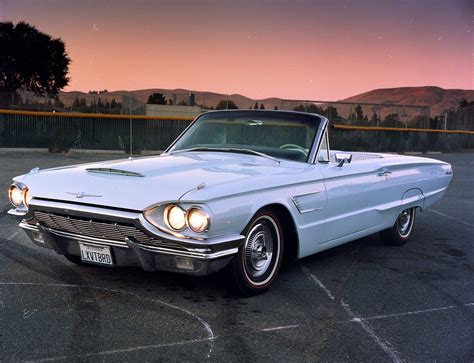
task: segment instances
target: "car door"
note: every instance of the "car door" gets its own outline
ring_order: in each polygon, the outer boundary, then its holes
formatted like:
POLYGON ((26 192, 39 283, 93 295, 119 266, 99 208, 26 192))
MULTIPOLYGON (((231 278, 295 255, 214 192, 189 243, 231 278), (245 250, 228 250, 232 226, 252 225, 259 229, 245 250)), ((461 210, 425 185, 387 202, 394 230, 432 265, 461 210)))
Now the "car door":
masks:
POLYGON ((324 239, 324 234, 327 199, 324 177, 321 171, 322 166, 313 164, 309 166, 305 173, 307 180, 306 182, 296 186, 292 186, 289 190, 289 194, 292 200, 289 203, 295 212, 293 213, 298 230, 299 240, 299 257, 307 256, 320 251, 320 245, 324 239))
POLYGON ((371 172, 371 168, 365 163, 354 162, 345 164, 339 167, 337 162, 331 160, 325 167, 321 169, 325 179, 325 184, 327 195, 327 203, 324 235, 324 239, 323 243, 335 242, 339 239, 353 235, 366 230, 370 227, 370 214, 368 201, 371 190, 370 186, 375 180, 371 172))

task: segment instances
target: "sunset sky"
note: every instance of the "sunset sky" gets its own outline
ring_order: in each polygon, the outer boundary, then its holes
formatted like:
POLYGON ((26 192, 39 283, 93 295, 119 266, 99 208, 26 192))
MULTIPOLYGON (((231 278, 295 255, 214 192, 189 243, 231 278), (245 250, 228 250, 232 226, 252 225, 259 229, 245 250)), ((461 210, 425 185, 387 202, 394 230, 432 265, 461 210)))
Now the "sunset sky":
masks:
POLYGON ((149 88, 183 88, 228 93, 239 93, 253 98, 280 97, 295 99, 332 100, 341 99, 376 88, 434 85, 446 88, 474 89, 474 0, 292 0, 218 0, 208 1, 96 0, 0 0, 0 21, 26 21, 44 32, 63 39, 72 62, 70 69, 70 84, 66 90, 125 90, 149 88))

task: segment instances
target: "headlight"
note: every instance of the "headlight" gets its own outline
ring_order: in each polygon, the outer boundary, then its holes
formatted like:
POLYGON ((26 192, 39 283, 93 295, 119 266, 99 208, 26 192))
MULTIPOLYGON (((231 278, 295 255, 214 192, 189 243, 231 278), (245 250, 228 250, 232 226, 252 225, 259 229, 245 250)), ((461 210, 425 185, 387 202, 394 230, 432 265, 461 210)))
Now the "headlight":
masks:
POLYGON ((30 192, 28 188, 26 188, 23 193, 23 204, 27 207, 29 207, 30 202, 32 198, 30 192))
POLYGON ((179 207, 175 205, 170 205, 165 209, 164 218, 167 225, 173 229, 178 231, 184 228, 186 224, 185 211, 179 207))
POLYGON ((193 207, 187 211, 186 217, 188 226, 195 232, 199 233, 203 232, 207 230, 209 226, 209 216, 206 212, 199 208, 193 207))
POLYGON ((18 207, 22 205, 28 206, 30 197, 29 196, 28 188, 23 184, 19 183, 14 183, 9 187, 8 192, 8 196, 11 203, 14 207, 18 207), (29 199, 25 198, 27 194, 29 199))

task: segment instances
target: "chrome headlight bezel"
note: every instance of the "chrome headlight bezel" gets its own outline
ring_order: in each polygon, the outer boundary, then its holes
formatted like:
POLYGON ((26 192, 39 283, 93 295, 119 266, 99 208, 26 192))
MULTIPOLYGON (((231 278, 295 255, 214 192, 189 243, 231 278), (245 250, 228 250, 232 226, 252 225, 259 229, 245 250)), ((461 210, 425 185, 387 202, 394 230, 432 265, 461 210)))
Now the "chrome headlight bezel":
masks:
POLYGON ((25 207, 23 208, 28 208, 31 197, 30 196, 28 187, 24 184, 19 182, 14 182, 9 186, 8 191, 8 197, 11 204, 13 206, 16 208, 25 207), (16 200, 13 193, 20 193, 20 194, 16 200))
POLYGON ((149 208, 143 212, 143 216, 146 221, 163 231, 178 237, 187 237, 194 238, 204 234, 209 231, 211 223, 211 213, 205 205, 199 205, 188 203, 169 202, 149 208), (170 221, 169 213, 174 208, 179 208, 175 211, 182 211, 182 221, 185 222, 178 225, 170 221), (205 220, 200 227, 196 226, 200 223, 190 221, 190 219, 197 210, 205 220))

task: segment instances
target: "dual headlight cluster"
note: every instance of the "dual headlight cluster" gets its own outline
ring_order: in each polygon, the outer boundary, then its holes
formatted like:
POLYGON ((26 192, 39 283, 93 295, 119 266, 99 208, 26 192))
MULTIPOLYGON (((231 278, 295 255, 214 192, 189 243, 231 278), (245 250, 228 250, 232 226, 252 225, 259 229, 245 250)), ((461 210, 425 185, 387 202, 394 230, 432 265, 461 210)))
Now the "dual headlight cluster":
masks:
POLYGON ((201 208, 197 207, 192 207, 186 210, 181 207, 177 205, 170 205, 165 208, 164 213, 164 220, 167 225, 172 229, 176 231, 180 231, 187 226, 194 232, 201 233, 209 229, 210 221, 209 214, 201 208))
POLYGON ((21 183, 13 183, 8 190, 8 195, 10 202, 15 208, 22 207, 28 208, 31 198, 29 190, 27 186, 21 183))

